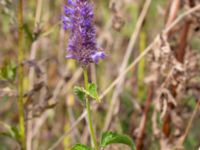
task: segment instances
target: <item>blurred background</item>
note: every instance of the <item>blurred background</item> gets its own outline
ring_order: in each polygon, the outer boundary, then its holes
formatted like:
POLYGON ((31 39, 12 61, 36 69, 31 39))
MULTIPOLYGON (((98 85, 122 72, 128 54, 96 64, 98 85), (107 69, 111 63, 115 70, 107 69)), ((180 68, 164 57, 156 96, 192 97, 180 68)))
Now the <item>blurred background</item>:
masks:
MULTIPOLYGON (((98 139, 103 130, 110 130, 129 135, 135 142, 138 150, 171 150, 179 144, 179 149, 196 150, 200 145, 200 112, 198 108, 190 130, 182 145, 179 140, 185 133, 186 128, 200 97, 200 19, 200 10, 184 18, 165 35, 159 34, 179 16, 188 10, 200 4, 199 0, 152 0, 149 4, 144 0, 91 0, 94 5, 95 17, 94 23, 97 31, 97 41, 100 48, 106 52, 107 57, 97 65, 89 65, 90 81, 98 84, 98 91, 100 96, 124 69, 122 64, 126 64, 125 68, 135 60, 156 37, 157 42, 149 53, 135 66, 126 74, 122 83, 118 83, 112 90, 107 93, 100 104, 94 104, 93 118, 98 139), (144 8, 147 12, 142 19, 140 14, 144 8), (132 36, 136 36, 136 44, 131 44, 132 36), (112 113, 110 121, 107 115, 112 113), (137 26, 139 20, 143 22, 137 26), (130 54, 126 55, 129 48, 130 54)), ((55 149, 68 150, 75 143, 80 142, 86 144, 91 142, 88 129, 84 118, 68 135, 63 136, 74 124, 83 111, 83 106, 77 100, 73 93, 73 86, 78 85, 83 85, 82 70, 76 61, 65 59, 68 38, 69 32, 62 29, 61 20, 64 5, 68 4, 66 0, 24 0, 24 22, 23 29, 25 37, 24 48, 25 59, 23 63, 25 72, 23 83, 25 89, 24 100, 26 113, 27 144, 28 150, 49 150, 59 138, 63 137, 55 149)), ((0 98, 0 150, 12 150, 19 149, 17 138, 18 119, 17 98, 17 57, 18 35, 17 8, 18 0, 0 0, 0 98)), ((122 145, 117 145, 107 148, 115 150, 124 150, 129 148, 122 145)))

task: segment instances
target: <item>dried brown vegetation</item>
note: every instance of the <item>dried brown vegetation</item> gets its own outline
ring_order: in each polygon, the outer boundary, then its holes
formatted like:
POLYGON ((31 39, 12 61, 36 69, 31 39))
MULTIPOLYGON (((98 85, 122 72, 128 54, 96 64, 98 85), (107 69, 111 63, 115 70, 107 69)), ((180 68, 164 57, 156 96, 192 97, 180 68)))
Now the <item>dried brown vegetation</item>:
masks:
MULTIPOLYGON (((90 73, 89 80, 97 84, 101 102, 92 104, 94 122, 97 136, 100 137, 101 131, 112 130, 130 135, 135 142, 137 150, 151 150, 198 149, 200 145, 200 133, 199 129, 200 121, 200 18, 200 0, 171 0, 167 1, 161 0, 109 0, 97 0, 93 1, 95 8, 95 24, 97 28, 97 42, 107 54, 107 58, 98 65, 92 64, 89 68, 90 73)), ((68 149, 75 143, 80 142, 86 144, 91 143, 88 128, 85 119, 86 113, 73 94, 74 85, 83 84, 82 70, 75 61, 65 59, 65 52, 68 36, 60 27, 60 16, 63 11, 63 2, 50 0, 24 1, 24 22, 23 29, 25 42, 23 46, 25 57, 22 64, 17 63, 18 54, 16 47, 18 39, 17 22, 15 17, 17 1, 0 0, 0 40, 1 44, 0 73, 0 150, 20 149, 19 143, 12 139, 5 137, 5 133, 11 132, 10 127, 18 127, 18 111, 16 102, 18 95, 18 76, 17 71, 21 65, 25 68, 23 81, 24 91, 23 95, 25 114, 27 150, 45 150, 68 149)), ((129 148, 123 145, 113 145, 105 149, 121 150, 129 148)))

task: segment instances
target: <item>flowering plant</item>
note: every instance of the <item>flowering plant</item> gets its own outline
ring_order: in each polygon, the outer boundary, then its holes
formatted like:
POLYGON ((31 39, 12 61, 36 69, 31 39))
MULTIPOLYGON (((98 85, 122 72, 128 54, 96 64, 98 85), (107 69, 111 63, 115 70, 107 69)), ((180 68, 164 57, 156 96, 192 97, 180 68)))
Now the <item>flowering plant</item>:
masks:
MULTIPOLYGON (((90 103, 90 99, 94 99, 99 101, 96 85, 88 82, 87 64, 92 63, 98 63, 99 59, 105 59, 105 53, 99 50, 96 41, 96 33, 95 28, 93 24, 93 20, 94 14, 92 5, 86 0, 68 0, 68 6, 64 6, 64 11, 65 15, 62 17, 63 27, 64 30, 70 29, 70 33, 67 52, 68 52, 66 57, 70 59, 74 59, 81 63, 83 67, 84 72, 85 88, 75 86, 74 91, 78 98, 81 102, 85 103, 86 108, 87 112, 87 120, 90 131, 92 143, 95 150, 99 150, 100 147, 103 147, 113 143, 123 143, 128 145, 134 149, 135 147, 132 141, 128 136, 115 133, 111 132, 104 132, 102 135, 101 142, 100 146, 98 146, 92 120, 91 113, 90 103)), ((91 150, 91 148, 85 145, 81 144, 76 144, 71 150, 91 150)))

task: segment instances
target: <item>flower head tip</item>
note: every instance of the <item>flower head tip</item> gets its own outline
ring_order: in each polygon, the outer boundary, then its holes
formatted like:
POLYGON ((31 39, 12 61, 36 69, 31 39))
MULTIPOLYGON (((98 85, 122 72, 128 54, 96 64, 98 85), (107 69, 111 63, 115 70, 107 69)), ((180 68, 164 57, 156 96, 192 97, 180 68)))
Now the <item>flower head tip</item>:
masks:
POLYGON ((105 53, 101 51, 98 51, 97 45, 96 42, 96 32, 93 23, 93 18, 94 14, 93 13, 93 9, 92 5, 87 1, 89 0, 68 0, 68 6, 64 6, 64 11, 65 15, 62 18, 63 25, 63 29, 65 30, 69 29, 70 33, 68 47, 67 52, 68 50, 68 54, 66 57, 71 59, 75 59, 81 63, 85 65, 86 65, 93 62, 98 64, 99 59, 104 59, 105 57, 105 53))

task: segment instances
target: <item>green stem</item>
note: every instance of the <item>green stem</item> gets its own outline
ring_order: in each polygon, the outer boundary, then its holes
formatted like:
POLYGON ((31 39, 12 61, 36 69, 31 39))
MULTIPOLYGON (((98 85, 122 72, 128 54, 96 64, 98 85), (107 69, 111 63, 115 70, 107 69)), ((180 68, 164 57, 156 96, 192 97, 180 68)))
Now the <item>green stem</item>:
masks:
POLYGON ((19 0, 18 7, 18 41, 18 103, 19 119, 20 137, 21 148, 22 150, 26 150, 26 146, 25 131, 25 125, 24 108, 23 100, 24 90, 23 84, 24 74, 23 61, 24 59, 23 42, 24 37, 23 32, 23 0, 19 0))
MULTIPOLYGON (((88 122, 90 130, 91 137, 93 144, 95 148, 95 150, 98 150, 98 147, 96 137, 94 131, 93 124, 91 116, 91 112, 90 103, 89 99, 86 97, 86 108, 87 112, 88 122)), ((88 82, 88 74, 86 69, 84 69, 84 77, 85 87, 87 90, 89 85, 88 82)))
MULTIPOLYGON (((144 84, 145 68, 145 58, 142 58, 139 63, 138 66, 138 70, 137 74, 138 80, 138 97, 140 100, 144 100, 144 95, 146 95, 145 92, 144 84)), ((144 26, 141 32, 139 37, 140 39, 139 47, 141 55, 142 54, 146 46, 146 34, 144 30, 144 26)))

